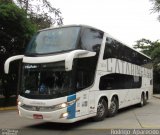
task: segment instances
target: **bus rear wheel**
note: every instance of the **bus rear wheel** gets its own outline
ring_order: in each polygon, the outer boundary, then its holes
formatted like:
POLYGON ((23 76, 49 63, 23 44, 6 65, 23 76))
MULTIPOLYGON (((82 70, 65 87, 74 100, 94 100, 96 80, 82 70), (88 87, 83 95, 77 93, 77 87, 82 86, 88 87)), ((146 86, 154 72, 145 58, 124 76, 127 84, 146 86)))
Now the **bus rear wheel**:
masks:
POLYGON ((144 94, 141 95, 141 100, 139 104, 140 107, 143 107, 146 103, 146 99, 144 94))
POLYGON ((110 107, 109 111, 108 116, 111 117, 115 116, 118 111, 119 106, 118 105, 118 101, 116 97, 113 97, 111 101, 110 107))
POLYGON ((97 115, 94 117, 94 121, 100 121, 104 120, 104 119, 107 115, 108 106, 106 101, 102 98, 101 100, 100 98, 100 100, 97 107, 97 115))

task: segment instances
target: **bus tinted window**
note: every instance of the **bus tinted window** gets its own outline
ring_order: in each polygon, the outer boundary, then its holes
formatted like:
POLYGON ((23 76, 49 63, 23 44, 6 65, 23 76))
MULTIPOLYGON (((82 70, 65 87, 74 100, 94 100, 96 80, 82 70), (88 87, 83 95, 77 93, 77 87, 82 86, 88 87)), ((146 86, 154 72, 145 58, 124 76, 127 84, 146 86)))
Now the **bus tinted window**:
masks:
POLYGON ((106 40, 105 44, 105 48, 104 52, 103 59, 114 58, 118 59, 134 64, 145 67, 146 68, 147 68, 151 69, 152 67, 151 60, 143 55, 126 46, 119 42, 109 37, 107 37, 106 40))
POLYGON ((78 65, 76 67, 76 72, 75 79, 76 87, 77 91, 81 90, 90 86, 91 86, 94 80, 95 72, 97 63, 96 65, 96 63, 97 59, 96 61, 95 57, 90 57, 86 58, 77 59, 73 62, 75 62, 74 65, 78 65))
POLYGON ((114 74, 109 74, 101 77, 100 80, 99 89, 102 90, 107 90, 122 89, 128 89, 139 88, 141 87, 142 79, 141 77, 137 76, 128 75, 122 74, 112 73, 114 74))
POLYGON ((106 39, 105 48, 104 55, 103 59, 112 58, 118 58, 119 54, 118 49, 119 51, 119 44, 117 44, 117 42, 111 38, 107 37, 106 39))
POLYGON ((101 44, 102 42, 103 36, 103 32, 102 32, 98 30, 89 28, 85 28, 82 33, 81 38, 80 45, 81 43, 81 48, 86 50, 93 51, 99 53, 101 44))
POLYGON ((29 44, 26 50, 26 54, 45 54, 59 52, 71 50, 74 50, 76 47, 77 40, 79 35, 80 27, 63 27, 61 28, 51 29, 38 32, 33 38, 29 44))

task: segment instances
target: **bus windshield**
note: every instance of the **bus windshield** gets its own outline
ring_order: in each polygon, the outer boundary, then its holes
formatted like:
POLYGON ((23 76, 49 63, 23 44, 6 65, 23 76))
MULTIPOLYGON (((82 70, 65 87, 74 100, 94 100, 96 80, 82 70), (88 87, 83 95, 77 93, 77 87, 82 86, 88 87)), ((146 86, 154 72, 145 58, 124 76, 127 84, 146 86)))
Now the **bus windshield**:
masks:
MULTIPOLYGON (((67 72, 65 71, 61 68, 54 68, 53 64, 38 64, 34 65, 28 64, 24 64, 22 70, 22 81, 21 94, 28 98, 40 99, 55 98, 62 97, 72 93, 71 89, 72 85, 71 81, 71 72, 67 72)), ((54 65, 56 65, 55 63, 54 65)))
POLYGON ((59 52, 71 50, 74 50, 76 48, 76 44, 80 29, 80 27, 75 27, 75 26, 73 27, 66 27, 51 29, 38 32, 32 39, 29 44, 26 50, 26 54, 45 54, 59 52))

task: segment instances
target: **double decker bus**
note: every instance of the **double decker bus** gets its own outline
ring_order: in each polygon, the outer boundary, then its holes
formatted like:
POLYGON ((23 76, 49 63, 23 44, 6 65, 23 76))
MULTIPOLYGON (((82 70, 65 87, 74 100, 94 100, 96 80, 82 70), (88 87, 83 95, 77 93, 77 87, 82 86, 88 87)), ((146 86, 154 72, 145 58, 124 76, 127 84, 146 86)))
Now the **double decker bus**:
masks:
POLYGON ((91 117, 93 117, 96 122, 102 120, 107 116, 114 116, 119 109, 135 104, 142 106, 146 104, 147 100, 151 98, 153 85, 152 68, 151 59, 145 55, 127 46, 101 30, 89 26, 81 25, 71 25, 45 29, 37 32, 33 37, 27 47, 24 55, 19 55, 11 57, 6 60, 4 68, 6 73, 8 73, 10 62, 16 60, 21 60, 21 69, 19 83, 18 109, 20 116, 32 119, 42 119, 48 121, 64 123, 70 123, 91 117))

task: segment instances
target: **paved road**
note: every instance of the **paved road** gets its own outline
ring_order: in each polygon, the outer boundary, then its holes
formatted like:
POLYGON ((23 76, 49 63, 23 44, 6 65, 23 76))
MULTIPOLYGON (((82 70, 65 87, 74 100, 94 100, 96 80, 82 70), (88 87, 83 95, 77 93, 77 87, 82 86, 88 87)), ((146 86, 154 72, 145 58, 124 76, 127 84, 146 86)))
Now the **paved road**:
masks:
POLYGON ((84 120, 76 123, 70 124, 60 124, 48 122, 46 122, 39 120, 32 120, 21 118, 18 116, 17 111, 1 111, 0 114, 0 129, 18 129, 19 134, 18 135, 22 134, 24 135, 25 133, 28 134, 30 133, 34 135, 48 134, 51 133, 55 135, 59 135, 63 134, 67 135, 74 134, 79 135, 84 134, 82 135, 87 134, 89 133, 93 135, 96 135, 97 133, 106 135, 106 132, 108 132, 108 129, 114 129, 119 128, 126 129, 132 129, 136 128, 140 129, 149 128, 159 128, 160 130, 160 99, 156 98, 152 98, 149 103, 145 106, 141 108, 134 106, 124 109, 120 110, 118 114, 115 117, 107 118, 103 121, 99 122, 94 122, 90 119, 84 120))

